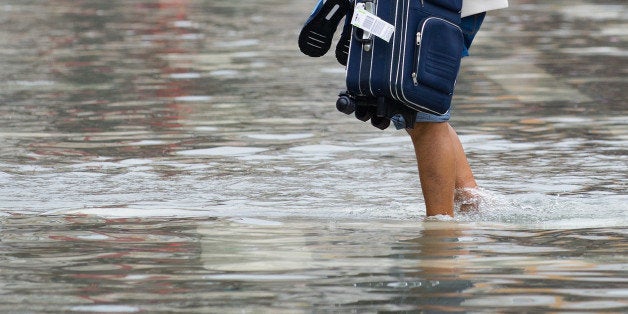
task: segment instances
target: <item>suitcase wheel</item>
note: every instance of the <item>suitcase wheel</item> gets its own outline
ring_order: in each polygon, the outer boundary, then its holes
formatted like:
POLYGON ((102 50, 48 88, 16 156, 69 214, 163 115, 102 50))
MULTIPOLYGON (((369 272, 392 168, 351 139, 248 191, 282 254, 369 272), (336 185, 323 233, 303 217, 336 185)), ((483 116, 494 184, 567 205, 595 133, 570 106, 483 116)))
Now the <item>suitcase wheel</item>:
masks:
POLYGON ((352 114, 355 110, 356 108, 356 104, 354 100, 348 96, 346 95, 341 94, 338 99, 336 103, 336 106, 337 110, 348 115, 352 114))
POLYGON ((379 129, 383 130, 387 129, 390 125, 391 122, 389 118, 385 117, 372 117, 371 120, 371 124, 375 127, 379 129))
POLYGON ((355 117, 359 120, 365 122, 367 121, 374 115, 375 107, 364 105, 357 105, 355 109, 355 117))

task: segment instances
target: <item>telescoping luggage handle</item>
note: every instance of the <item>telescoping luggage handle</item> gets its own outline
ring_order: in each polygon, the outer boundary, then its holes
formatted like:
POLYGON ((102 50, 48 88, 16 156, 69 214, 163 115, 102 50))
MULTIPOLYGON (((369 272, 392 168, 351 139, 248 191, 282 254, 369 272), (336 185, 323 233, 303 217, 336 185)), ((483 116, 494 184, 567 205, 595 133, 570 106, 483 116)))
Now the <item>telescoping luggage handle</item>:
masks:
MULTIPOLYGON (((355 39, 363 45, 364 51, 370 51, 372 45, 373 37, 371 33, 355 26, 353 26, 353 35, 355 39), (361 36, 358 34, 361 33, 361 36)), ((363 4, 365 10, 372 14, 376 11, 374 10, 375 4, 374 0, 366 0, 363 4)), ((355 4, 358 5, 360 4, 355 4)))
POLYGON ((375 15, 375 8, 376 0, 367 0, 362 2, 357 3, 353 14, 351 23, 353 26, 353 36, 357 42, 362 43, 364 51, 371 51, 373 40, 373 36, 378 37, 389 43, 391 37, 395 30, 394 26, 375 15))

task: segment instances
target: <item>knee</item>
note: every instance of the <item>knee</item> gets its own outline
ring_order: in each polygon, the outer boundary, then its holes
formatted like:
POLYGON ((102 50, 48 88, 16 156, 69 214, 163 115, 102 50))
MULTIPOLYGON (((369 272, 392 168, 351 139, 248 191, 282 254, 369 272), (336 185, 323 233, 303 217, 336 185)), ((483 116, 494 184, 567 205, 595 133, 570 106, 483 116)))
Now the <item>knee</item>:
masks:
POLYGON ((419 122, 414 125, 414 128, 406 130, 412 139, 418 139, 427 136, 432 137, 437 135, 440 133, 449 133, 449 126, 448 122, 419 122))

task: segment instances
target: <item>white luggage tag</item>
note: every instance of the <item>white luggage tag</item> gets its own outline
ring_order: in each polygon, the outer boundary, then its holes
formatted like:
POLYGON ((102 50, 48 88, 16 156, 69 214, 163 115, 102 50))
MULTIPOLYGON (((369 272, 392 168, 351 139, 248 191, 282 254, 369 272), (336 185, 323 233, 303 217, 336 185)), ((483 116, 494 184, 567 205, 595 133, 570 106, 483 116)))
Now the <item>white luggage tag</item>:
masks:
POLYGON ((372 34, 388 42, 389 42, 391 37, 395 30, 394 26, 375 15, 369 12, 365 8, 364 3, 358 3, 355 8, 353 17, 352 18, 352 25, 372 34))

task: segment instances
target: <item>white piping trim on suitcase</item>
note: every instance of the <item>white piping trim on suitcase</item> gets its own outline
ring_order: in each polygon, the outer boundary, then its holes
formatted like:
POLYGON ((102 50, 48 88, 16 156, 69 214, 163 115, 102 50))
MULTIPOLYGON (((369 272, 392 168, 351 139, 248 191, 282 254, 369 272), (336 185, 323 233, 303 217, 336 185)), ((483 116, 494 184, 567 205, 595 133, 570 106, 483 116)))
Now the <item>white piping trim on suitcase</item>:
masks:
MULTIPOLYGON (((371 37, 371 48, 370 52, 371 56, 371 62, 369 72, 369 90, 371 95, 375 95, 373 91, 372 82, 372 76, 375 51, 376 47, 376 42, 372 34, 371 37)), ((373 5, 373 12, 372 13, 377 16, 378 8, 378 4, 376 0, 373 5)))
POLYGON ((405 20, 404 29, 404 35, 402 43, 403 43, 403 50, 400 58, 398 74, 398 90, 397 92, 398 96, 398 100, 402 100, 406 98, 405 97, 403 89, 405 80, 405 69, 404 71, 405 63, 406 53, 409 48, 407 44, 407 38, 409 23, 408 24, 410 13, 411 15, 410 1, 408 1, 405 9, 405 13, 404 22, 405 20))
MULTIPOLYGON (((399 89, 398 87, 399 92, 401 95, 398 100, 404 100, 402 101, 407 102, 415 105, 417 105, 412 102, 408 100, 406 96, 404 91, 405 73, 404 69, 402 67, 401 73, 399 76, 401 80, 401 84, 399 84, 399 89)), ((406 50, 408 45, 406 44, 407 37, 404 37, 404 52, 403 50, 404 63, 405 61, 405 56, 406 50)), ((408 21, 409 17, 409 4, 408 7, 408 11, 406 17, 406 21, 408 21)), ((416 49, 415 45, 412 45, 413 48, 416 49)), ((407 34, 407 30, 405 34, 406 36, 407 34)))
POLYGON ((349 65, 352 59, 351 48, 352 50, 353 40, 353 28, 351 31, 351 34, 349 42, 349 47, 347 61, 345 68, 345 85, 347 85, 347 90, 349 90, 349 85, 347 81, 347 80, 349 77, 349 65))
MULTIPOLYGON (((398 86, 398 95, 400 92, 400 95, 399 100, 403 100, 407 102, 408 102, 403 89, 404 84, 405 80, 405 73, 403 68, 402 67, 400 72, 401 72, 398 76, 398 77, 401 81, 399 85, 398 86)), ((406 43, 407 37, 407 30, 406 28, 404 35, 403 41, 404 45, 404 48, 402 56, 403 56, 403 61, 399 63, 404 65, 405 59, 406 49, 408 48, 406 43)), ((408 3, 407 12, 405 18, 408 22, 410 10, 409 5, 409 1, 408 3)))
MULTIPOLYGON (((361 79, 362 69, 363 71, 364 54, 362 53, 360 53, 360 68, 358 74, 358 80, 357 85, 358 83, 358 89, 361 95, 363 95, 365 94, 363 90, 362 89, 361 79)), ((362 48, 359 50, 362 51, 362 48)))
MULTIPOLYGON (((427 108, 426 107, 419 104, 411 101, 406 97, 404 89, 404 84, 406 77, 405 73, 402 68, 401 78, 401 82, 399 90, 400 91, 402 96, 398 99, 403 102, 414 105, 417 108, 413 108, 415 109, 419 108, 426 112, 437 114, 436 112, 427 108)), ((419 48, 417 46, 416 48, 416 43, 413 45, 404 45, 404 49, 408 47, 406 46, 411 46, 415 49, 419 48)), ((406 16, 406 20, 408 19, 409 15, 409 7, 408 10, 408 15, 406 16)), ((405 60, 405 49, 403 55, 405 60)), ((407 38, 408 37, 404 38, 404 43, 407 38)), ((407 36, 407 31, 405 33, 407 36)))
MULTIPOLYGON (((396 20, 394 20, 393 23, 395 26, 395 32, 393 33, 393 37, 391 41, 391 56, 394 55, 395 47, 395 45, 394 45, 397 33, 396 28, 396 20)), ((389 73, 389 80, 387 81, 391 82, 392 74, 392 69, 389 73)), ((392 68, 392 57, 390 61, 390 67, 388 68, 392 68)), ((390 90, 390 86, 389 84, 389 88, 390 90)), ((397 3, 397 1, 394 2, 397 3)))
POLYGON ((388 82, 391 82, 388 85, 389 92, 391 96, 394 96, 393 81, 397 76, 393 75, 395 68, 394 69, 395 63, 395 59, 394 57, 397 50, 397 32, 398 34, 397 27, 397 16, 399 13, 399 1, 397 0, 395 2, 395 13, 394 18, 395 28, 395 32, 394 37, 392 43, 390 57, 390 64, 388 74, 388 82))
MULTIPOLYGON (((393 67, 394 63, 394 57, 397 46, 395 45, 397 36, 397 32, 395 32, 393 36, 392 45, 391 56, 390 65, 389 70, 390 68, 389 77, 389 82, 393 82, 394 78, 397 78, 394 75, 393 67)), ((399 0, 396 0, 395 11, 394 22, 396 25, 397 21, 397 17, 399 6, 399 0)), ((393 88, 393 84, 389 84, 389 91, 390 95, 394 97, 395 93, 395 89, 393 88)))
MULTIPOLYGON (((395 56, 399 54, 401 47, 397 44, 401 41, 396 38, 402 36, 401 31, 398 37, 395 33, 395 45, 393 45, 393 49, 391 54, 390 77, 389 84, 391 92, 391 95, 394 99, 395 95, 395 90, 393 87, 397 78, 397 74, 398 68, 394 65, 395 60, 395 56)), ((394 16, 395 20, 395 25, 396 29, 398 28, 399 6, 399 1, 396 1, 395 14, 394 16)))
POLYGON ((357 85, 358 83, 358 88, 360 95, 366 95, 362 87, 362 83, 361 81, 363 65, 364 61, 363 44, 362 42, 360 49, 360 69, 358 73, 358 80, 357 85))

